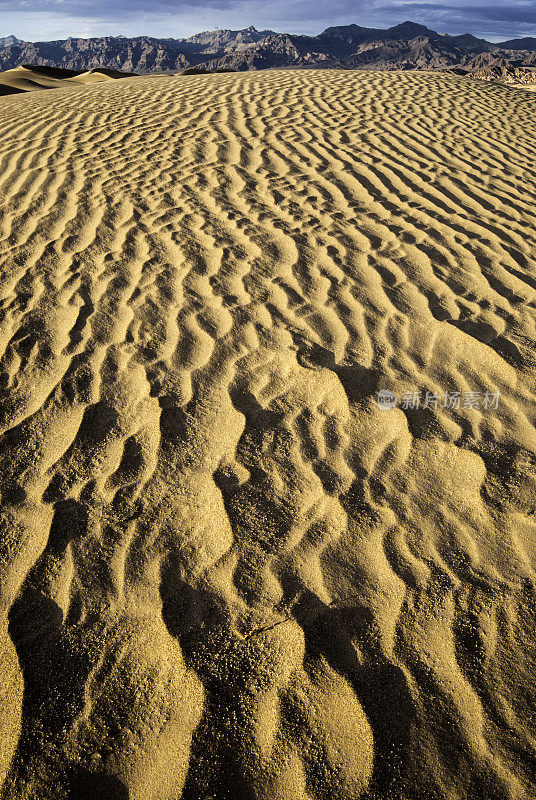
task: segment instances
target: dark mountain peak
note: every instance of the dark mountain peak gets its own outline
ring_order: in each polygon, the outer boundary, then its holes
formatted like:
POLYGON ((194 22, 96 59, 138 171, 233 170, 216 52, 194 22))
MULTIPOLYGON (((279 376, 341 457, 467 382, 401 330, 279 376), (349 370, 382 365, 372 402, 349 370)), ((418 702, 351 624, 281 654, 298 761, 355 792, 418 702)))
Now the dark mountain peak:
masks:
POLYGON ((498 47, 506 49, 536 51, 536 38, 532 37, 523 37, 525 38, 514 39, 501 42, 497 44, 497 48, 498 47))
POLYGON ((423 25, 409 21, 405 22, 387 29, 367 28, 353 24, 328 28, 315 38, 322 41, 335 40, 342 42, 347 47, 354 47, 362 43, 369 42, 402 41, 409 41, 423 35, 429 39, 441 39, 440 35, 423 25))
POLYGON ((16 45, 22 42, 16 36, 12 35, 9 35, 5 37, 0 37, 0 47, 6 47, 16 45))
POLYGON ((192 43, 213 41, 214 42, 233 41, 239 39, 250 38, 255 41, 265 35, 272 34, 275 32, 269 30, 259 31, 253 26, 237 30, 225 29, 220 29, 209 31, 204 31, 187 38, 178 41, 190 42, 192 43))
POLYGON ((486 41, 478 38, 469 33, 449 37, 451 44, 462 49, 475 52, 482 52, 486 50, 493 50, 496 46, 486 41))
MULTIPOLYGON (((371 29, 360 26, 356 24, 351 24, 344 26, 334 26, 326 29, 314 38, 316 45, 325 55, 330 54, 335 57, 340 59, 353 52, 362 44, 378 37, 383 31, 376 29, 371 29)), ((310 37, 299 37, 303 40, 310 37)))
POLYGON ((486 40, 479 39, 473 35, 469 33, 459 35, 455 36, 450 36, 451 40, 457 43, 467 42, 468 43, 473 43, 480 42, 486 40))
POLYGON ((337 26, 329 27, 315 38, 326 37, 335 37, 353 35, 368 34, 372 30, 376 30, 363 27, 353 23, 345 26, 337 26))
POLYGON ((384 33, 389 34, 389 38, 400 39, 414 38, 418 36, 428 36, 439 37, 439 34, 423 25, 409 21, 406 21, 386 30, 384 33))

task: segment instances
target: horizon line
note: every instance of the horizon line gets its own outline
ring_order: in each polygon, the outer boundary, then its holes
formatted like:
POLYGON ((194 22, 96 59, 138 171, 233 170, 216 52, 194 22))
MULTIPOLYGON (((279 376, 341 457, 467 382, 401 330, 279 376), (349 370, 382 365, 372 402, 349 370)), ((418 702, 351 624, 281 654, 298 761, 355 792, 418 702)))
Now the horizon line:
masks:
POLYGON ((71 35, 62 38, 42 39, 23 39, 13 33, 2 35, 0 39, 16 38, 18 42, 37 43, 46 43, 60 41, 100 39, 106 38, 117 39, 126 39, 147 38, 159 40, 185 41, 203 33, 215 33, 223 31, 237 32, 253 30, 259 33, 266 31, 279 35, 302 36, 309 38, 315 38, 331 28, 345 28, 355 26, 367 30, 388 31, 408 23, 414 25, 425 28, 429 31, 438 35, 453 38, 470 35, 477 39, 493 44, 499 44, 503 41, 514 41, 518 39, 527 39, 536 38, 536 33, 527 35, 520 34, 504 39, 497 37, 497 41, 486 39, 482 36, 477 36, 469 31, 459 34, 450 34, 446 32, 439 32, 422 23, 417 23, 412 20, 406 19, 401 22, 386 28, 380 28, 372 26, 363 26, 353 22, 342 25, 333 25, 323 29, 317 34, 295 33, 287 31, 279 31, 268 28, 257 28, 252 24, 242 28, 206 28, 188 36, 179 37, 169 36, 165 37, 141 33, 136 35, 116 34, 106 34, 91 36, 83 36, 71 35))

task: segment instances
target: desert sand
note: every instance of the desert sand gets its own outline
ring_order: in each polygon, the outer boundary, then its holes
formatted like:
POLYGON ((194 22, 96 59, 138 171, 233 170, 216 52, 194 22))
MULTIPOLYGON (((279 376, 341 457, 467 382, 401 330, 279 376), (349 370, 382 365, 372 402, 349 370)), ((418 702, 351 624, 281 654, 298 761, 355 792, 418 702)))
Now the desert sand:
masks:
POLYGON ((0 279, 1 591, 0 768, 4 800, 511 800, 535 798, 535 781, 536 335, 536 95, 447 74, 305 70, 199 76, 137 78, 5 97, 0 100, 1 275, 0 279), (378 392, 396 395, 392 408, 379 407, 378 392))
POLYGON ((67 70, 59 68, 22 66, 0 72, 0 96, 38 90, 74 87, 81 85, 87 85, 109 81, 127 74, 112 70, 102 70, 95 69, 84 71, 67 70))

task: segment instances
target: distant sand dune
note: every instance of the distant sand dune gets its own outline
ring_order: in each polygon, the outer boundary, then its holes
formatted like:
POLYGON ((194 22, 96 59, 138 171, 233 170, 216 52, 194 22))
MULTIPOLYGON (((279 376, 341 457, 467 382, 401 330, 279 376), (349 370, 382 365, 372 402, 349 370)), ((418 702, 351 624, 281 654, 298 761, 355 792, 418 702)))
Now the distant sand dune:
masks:
POLYGON ((0 95, 16 94, 21 92, 61 88, 105 82, 113 79, 132 75, 132 73, 123 73, 119 71, 107 69, 93 69, 86 71, 72 70, 43 66, 35 66, 29 65, 14 68, 0 73, 0 95))
POLYGON ((248 74, 143 78, 42 92, 0 99, 1 276, 0 281, 0 463, 3 631, 0 641, 1 764, 6 800, 118 799, 145 800, 509 800, 535 797, 536 352, 536 96, 447 74, 316 71, 270 71, 248 74), (379 391, 430 393, 428 408, 378 408, 379 391), (443 394, 461 392, 461 407, 443 408, 443 394), (500 397, 496 408, 482 408, 486 394, 500 397))

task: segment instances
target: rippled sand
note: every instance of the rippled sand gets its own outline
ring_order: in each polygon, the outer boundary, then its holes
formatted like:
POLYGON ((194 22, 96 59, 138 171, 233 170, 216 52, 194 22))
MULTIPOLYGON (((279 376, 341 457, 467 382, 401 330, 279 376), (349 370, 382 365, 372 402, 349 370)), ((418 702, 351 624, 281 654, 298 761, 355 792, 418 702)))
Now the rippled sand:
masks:
POLYGON ((1 770, 6 800, 506 800, 535 797, 536 437, 535 427, 536 215, 536 95, 446 74, 275 71, 228 75, 141 78, 0 99, 1 276, 0 281, 0 448, 2 615, 0 646, 1 770), (399 404, 382 411, 375 398, 381 389, 396 394, 399 404), (411 407, 412 392, 421 393, 421 408, 411 407))

